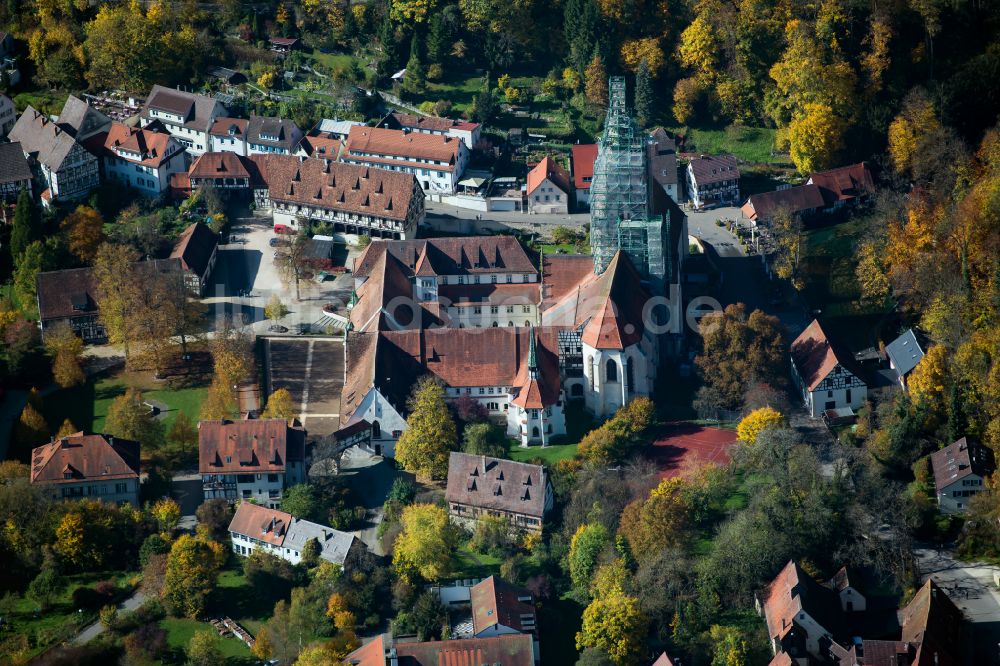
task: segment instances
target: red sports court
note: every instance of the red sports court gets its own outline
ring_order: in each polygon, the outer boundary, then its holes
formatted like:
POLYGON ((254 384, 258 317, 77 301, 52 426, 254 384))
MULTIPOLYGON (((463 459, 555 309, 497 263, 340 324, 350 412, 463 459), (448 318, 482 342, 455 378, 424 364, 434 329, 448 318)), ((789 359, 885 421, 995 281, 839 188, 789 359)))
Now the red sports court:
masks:
POLYGON ((730 462, 729 450, 737 439, 736 431, 684 423, 678 423, 669 425, 665 435, 655 441, 648 455, 658 467, 660 479, 664 479, 682 475, 687 471, 707 463, 713 463, 725 466, 730 462))

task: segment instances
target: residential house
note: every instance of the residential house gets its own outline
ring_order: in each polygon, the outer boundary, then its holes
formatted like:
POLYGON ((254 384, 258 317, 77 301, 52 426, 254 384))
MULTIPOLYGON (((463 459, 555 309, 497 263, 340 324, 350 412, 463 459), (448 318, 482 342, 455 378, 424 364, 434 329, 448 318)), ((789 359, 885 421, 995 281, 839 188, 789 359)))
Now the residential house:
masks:
POLYGON ((335 160, 339 159, 342 143, 341 139, 318 136, 306 136, 301 139, 295 151, 295 155, 301 157, 308 157, 320 159, 328 159, 335 160))
POLYGON ((6 137, 17 121, 17 113, 13 101, 6 95, 0 94, 0 138, 6 137))
POLYGON ((857 584, 853 582, 846 567, 841 567, 835 575, 827 582, 826 586, 831 589, 837 594, 841 604, 841 609, 845 612, 862 612, 866 610, 868 606, 868 602, 866 597, 857 584))
POLYGON ((100 344, 107 341, 107 334, 98 317, 99 310, 91 268, 80 268, 38 273, 36 277, 36 289, 41 331, 44 338, 47 331, 58 324, 65 322, 81 337, 86 344, 100 344))
POLYGON ((770 192, 765 192, 751 195, 741 208, 741 213, 754 225, 771 223, 777 214, 781 212, 800 217, 806 217, 823 209, 826 204, 819 186, 808 184, 778 190, 770 192))
POLYGON ((963 513, 968 509, 970 498, 986 490, 985 480, 989 479, 996 470, 996 464, 993 452, 990 448, 964 437, 930 455, 930 463, 940 510, 946 514, 963 513))
POLYGON ((6 79, 8 86, 12 87, 18 85, 21 79, 21 74, 17 60, 14 42, 12 35, 6 31, 0 31, 0 76, 6 79))
POLYGON ((190 92, 154 85, 140 114, 140 123, 143 128, 157 121, 184 146, 189 153, 196 156, 211 150, 210 132, 213 128, 215 119, 226 114, 226 109, 221 102, 211 97, 190 92))
POLYGON ((247 156, 247 132, 249 123, 248 119, 232 118, 223 116, 215 119, 209 131, 209 152, 229 152, 243 156, 247 156))
POLYGON ((198 222, 194 222, 185 229, 175 244, 170 257, 180 259, 181 267, 185 274, 185 283, 190 291, 200 296, 204 295, 210 277, 215 265, 217 256, 218 235, 205 224, 198 222))
POLYGON ((228 85, 239 85, 247 82, 247 77, 242 73, 235 70, 223 67, 213 67, 208 69, 206 73, 210 76, 228 85))
POLYGON ((21 144, 17 142, 0 144, 0 197, 5 201, 11 201, 17 198, 22 189, 27 189, 30 195, 32 191, 32 173, 21 144))
POLYGON ((300 40, 297 38, 273 37, 269 39, 269 43, 272 50, 281 53, 287 53, 293 50, 297 50, 300 45, 300 40))
POLYGON ((695 208, 700 209, 709 206, 733 206, 739 204, 739 184, 740 174, 736 158, 732 155, 710 156, 705 155, 690 160, 687 170, 688 195, 695 208))
POLYGON ((158 196, 169 188, 171 175, 186 172, 185 149, 170 134, 132 127, 116 121, 110 128, 103 142, 102 160, 105 177, 110 183, 136 189, 149 196, 158 196))
POLYGON ((915 647, 911 666, 958 666, 963 663, 963 654, 966 641, 961 628, 965 620, 962 612, 943 590, 929 577, 911 600, 899 613, 899 622, 901 626, 901 641, 915 647))
POLYGON ((801 392, 804 403, 811 417, 815 418, 824 415, 825 411, 846 408, 855 410, 861 407, 867 398, 867 386, 860 368, 850 353, 828 338, 818 320, 814 320, 791 344, 792 375, 796 385, 801 392))
POLYGON ((678 185, 678 176, 675 139, 661 127, 657 127, 651 134, 648 148, 649 170, 653 181, 675 202, 679 202, 678 185))
POLYGON ((571 188, 569 175, 564 168, 551 158, 546 156, 527 174, 526 195, 528 202, 529 210, 534 213, 559 214, 568 213, 571 188))
POLYGON ((464 141, 445 135, 379 128, 351 127, 341 158, 344 162, 364 165, 413 174, 425 192, 439 194, 453 194, 470 159, 470 152, 464 141))
POLYGON ((293 120, 252 115, 246 129, 246 154, 269 154, 292 155, 304 135, 293 120))
POLYGON ((88 434, 78 432, 55 440, 32 450, 30 480, 33 485, 44 487, 51 500, 70 499, 97 499, 111 503, 139 505, 140 466, 139 443, 103 434, 88 434))
POLYGON ((301 563, 303 551, 309 541, 315 540, 320 547, 319 558, 342 567, 351 552, 365 546, 351 534, 295 517, 286 512, 258 505, 248 501, 241 500, 228 528, 233 552, 243 556, 248 556, 258 549, 284 559, 294 565, 301 563))
POLYGON ((545 514, 553 507, 553 490, 546 471, 543 466, 457 452, 450 452, 446 496, 450 516, 459 523, 472 524, 481 517, 490 516, 503 518, 514 528, 537 532, 542 532, 545 514))
POLYGON ((266 198, 257 201, 259 207, 271 209, 275 231, 298 229, 300 220, 331 224, 334 238, 349 240, 365 235, 375 238, 412 239, 424 217, 424 194, 413 175, 383 169, 342 163, 324 159, 306 159, 292 156, 270 155, 256 155, 253 159, 266 186, 266 198))
POLYGON ((453 137, 462 141, 471 152, 480 140, 482 127, 479 123, 438 117, 409 114, 398 111, 393 111, 380 121, 378 126, 383 128, 453 137))
POLYGON ((680 666, 680 662, 673 661, 666 652, 662 652, 657 659, 653 662, 651 666, 680 666))
POLYGON ((86 102, 71 94, 64 104, 57 121, 62 129, 72 135, 77 141, 89 146, 86 142, 90 139, 110 130, 112 123, 112 119, 86 102))
POLYGON ((571 167, 573 182, 575 206, 578 211, 588 209, 590 202, 590 189, 594 173, 594 167, 598 152, 598 146, 594 144, 574 144, 571 150, 571 167))
POLYGON ((342 663, 357 666, 479 666, 486 664, 493 666, 534 666, 539 660, 535 651, 532 636, 522 634, 506 635, 493 637, 421 642, 398 642, 383 633, 346 656, 342 663))
POLYGON ((900 386, 905 390, 907 377, 923 358, 925 354, 918 341, 912 329, 909 329, 886 346, 885 351, 891 369, 896 373, 900 386))
POLYGON ((874 181, 871 170, 866 163, 862 162, 825 171, 812 173, 807 181, 806 185, 814 185, 819 188, 827 207, 835 209, 848 205, 854 205, 869 200, 875 193, 874 181))
POLYGON ((10 141, 19 143, 42 190, 41 198, 45 206, 60 200, 77 200, 86 196, 100 184, 98 159, 82 145, 63 125, 48 119, 45 115, 28 105, 8 135, 10 141))
POLYGON ((365 123, 357 121, 335 119, 321 119, 313 129, 308 134, 309 137, 317 137, 345 141, 350 133, 351 128, 358 126, 365 126, 365 123))
POLYGON ((226 420, 203 421, 199 423, 199 471, 202 476, 204 499, 252 500, 263 506, 279 508, 285 489, 305 481, 305 430, 296 421, 290 426, 285 419, 247 419, 234 421, 226 420))
POLYGON ((187 174, 172 181, 172 188, 179 182, 187 186, 188 192, 207 186, 213 188, 221 194, 235 193, 250 194, 256 189, 264 187, 255 163, 251 160, 234 152, 225 151, 205 153, 196 158, 189 168, 187 174))
POLYGON ((495 576, 490 576, 472 587, 470 591, 470 601, 472 613, 472 636, 478 638, 516 634, 530 634, 537 635, 535 601, 531 592, 495 576))

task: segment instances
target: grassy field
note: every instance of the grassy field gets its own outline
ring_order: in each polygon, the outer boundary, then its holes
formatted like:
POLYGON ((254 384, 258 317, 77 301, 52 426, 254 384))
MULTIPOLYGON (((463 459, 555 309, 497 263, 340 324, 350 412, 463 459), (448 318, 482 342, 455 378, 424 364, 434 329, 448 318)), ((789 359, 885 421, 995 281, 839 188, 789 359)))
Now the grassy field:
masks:
POLYGON ((459 115, 467 111, 472 104, 475 97, 482 89, 483 79, 481 75, 450 77, 446 80, 435 82, 428 82, 424 97, 431 101, 446 100, 452 103, 452 116, 459 115))
POLYGON ((454 560, 454 572, 452 578, 483 578, 492 575, 499 575, 501 559, 488 554, 483 554, 473 550, 468 543, 464 543, 456 550, 454 560))
MULTIPOLYGON (((212 630, 212 626, 206 622, 182 618, 165 618, 160 624, 167 634, 167 643, 170 648, 177 650, 182 650, 186 649, 192 637, 197 631, 212 630)), ((250 651, 243 642, 230 635, 223 637, 217 637, 215 642, 224 658, 231 658, 250 657, 250 651)))
POLYGON ((59 114, 70 92, 65 91, 60 91, 40 88, 33 90, 20 92, 13 97, 16 108, 21 111, 29 105, 42 112, 48 114, 59 114))
POLYGON ((510 459, 521 462, 528 462, 537 460, 541 460, 544 464, 550 466, 560 461, 571 459, 577 454, 578 444, 574 443, 572 444, 558 444, 545 447, 537 446, 524 447, 516 446, 510 448, 510 459))
POLYGON ((785 164, 791 162, 786 154, 773 154, 775 129, 734 126, 723 128, 697 128, 677 127, 671 128, 673 132, 688 137, 684 149, 686 153, 720 154, 730 153, 747 162, 766 164, 785 164))

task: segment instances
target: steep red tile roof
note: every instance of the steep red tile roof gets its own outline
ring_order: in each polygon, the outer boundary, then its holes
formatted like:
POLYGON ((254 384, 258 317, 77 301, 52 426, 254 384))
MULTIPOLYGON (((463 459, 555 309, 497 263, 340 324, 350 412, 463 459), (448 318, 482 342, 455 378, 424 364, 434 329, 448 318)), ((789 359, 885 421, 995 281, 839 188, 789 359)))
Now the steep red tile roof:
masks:
POLYGON ((835 635, 839 627, 840 602, 833 591, 820 585, 793 561, 789 562, 763 592, 762 599, 769 638, 781 640, 791 631, 797 614, 804 611, 827 631, 835 635))
POLYGON ((283 543, 293 519, 291 514, 257 505, 250 502, 240 502, 228 528, 229 531, 248 536, 268 544, 280 547, 283 543))
POLYGON ((793 214, 821 208, 826 204, 819 187, 808 184, 777 191, 765 192, 751 195, 741 209, 744 216, 753 221, 770 219, 780 211, 785 210, 793 214))
POLYGON ((138 478, 140 472, 139 443, 106 435, 78 432, 36 448, 32 450, 31 471, 31 483, 50 484, 77 483, 87 480, 101 480, 138 478))
POLYGON ((545 511, 545 497, 548 480, 545 467, 484 456, 478 456, 457 452, 450 452, 446 495, 447 501, 494 510, 507 511, 542 518, 545 511))
POLYGON ((539 300, 540 284, 536 282, 511 284, 498 283, 484 284, 443 285, 438 288, 438 295, 440 299, 447 299, 452 306, 471 305, 478 305, 487 300, 493 304, 503 305, 508 304, 537 304, 539 300))
POLYGON ((860 652, 854 645, 848 652, 846 656, 841 657, 839 662, 840 666, 898 666, 902 665, 909 666, 915 656, 916 648, 914 644, 902 641, 880 640, 862 640, 860 652))
POLYGON ((495 637, 423 642, 391 642, 383 635, 346 656, 342 663, 357 666, 387 666, 386 652, 390 647, 396 650, 400 666, 481 666, 486 663, 492 666, 534 666, 532 636, 525 634, 515 634, 495 637))
POLYGON ((210 129, 209 133, 214 136, 222 136, 224 137, 231 136, 231 131, 233 132, 232 136, 236 137, 245 138, 249 121, 243 118, 217 117, 214 121, 210 129))
POLYGON ((197 157, 188 170, 189 178, 249 178, 251 174, 244 163, 244 158, 232 152, 223 151, 221 152, 207 152, 197 157))
POLYGON ((321 159, 304 159, 291 155, 254 155, 251 160, 257 164, 267 184, 269 197, 274 201, 320 207, 402 221, 407 220, 412 198, 424 196, 414 176, 406 173, 321 159))
POLYGON ((183 151, 183 147, 174 140, 169 133, 162 132, 156 132, 145 129, 130 127, 119 122, 113 122, 110 127, 104 139, 103 146, 106 152, 113 156, 144 166, 156 168, 167 158, 183 151))
POLYGON ((527 194, 530 195, 547 179, 565 193, 569 193, 570 189, 570 179, 568 174, 563 167, 550 157, 546 156, 527 174, 527 194))
POLYGON ((578 190, 589 189, 594 173, 594 166, 598 152, 598 146, 595 144, 577 144, 572 146, 571 152, 572 156, 572 167, 574 187, 578 190))
POLYGON ((236 421, 200 421, 199 426, 199 472, 206 474, 284 472, 287 462, 300 462, 304 460, 305 431, 300 425, 289 426, 284 419, 245 419, 236 421))
POLYGON ((825 171, 812 173, 807 183, 818 186, 827 205, 837 202, 873 195, 875 191, 874 182, 871 171, 866 163, 862 162, 825 171))
POLYGON ((802 380, 810 391, 814 390, 838 364, 860 379, 864 377, 852 355, 846 352, 829 340, 818 320, 814 320, 795 340, 791 346, 791 356, 802 380))
POLYGON ((471 588, 470 592, 473 621, 473 633, 477 634, 497 624, 525 633, 535 633, 535 609, 530 592, 495 576, 491 576, 471 588), (522 617, 532 616, 529 624, 522 623, 522 617))
POLYGON ((726 181, 741 178, 736 157, 732 155, 720 155, 718 156, 702 156, 691 159, 690 166, 699 187, 715 182, 726 181))
POLYGON ((387 640, 385 635, 380 634, 372 640, 349 654, 341 663, 352 666, 386 666, 386 662, 387 640))
POLYGON ((305 136, 301 141, 300 146, 310 157, 317 158, 321 158, 338 159, 342 143, 339 139, 330 138, 318 136, 305 136))
POLYGON ((217 246, 218 236, 205 224, 195 222, 188 226, 182 233, 174 247, 170 257, 180 259, 182 267, 193 272, 199 276, 203 276, 206 271, 211 257, 217 246))
POLYGON ((769 663, 768 666, 795 666, 789 654, 785 652, 778 652, 769 663))
POLYGON ((580 286, 583 281, 595 278, 594 261, 592 255, 573 255, 549 254, 544 256, 542 283, 543 282, 544 308, 550 307, 559 301, 571 291, 580 286))
POLYGON ((584 343, 596 349, 625 349, 641 340, 643 332, 643 310, 649 295, 640 287, 641 279, 631 262, 620 250, 600 277, 581 290, 582 302, 596 305, 589 320, 584 328, 581 338, 584 343))
POLYGON ((440 238, 400 241, 374 240, 354 262, 354 273, 358 276, 367 276, 380 253, 389 252, 394 256, 409 276, 418 275, 466 275, 478 273, 511 273, 532 274, 538 271, 537 262, 513 236, 483 236, 440 238))
POLYGON ((983 478, 990 477, 997 468, 992 450, 976 442, 963 437, 955 442, 933 453, 930 460, 935 482, 935 487, 938 492, 970 475, 975 474, 983 478))
POLYGON ((932 580, 928 579, 907 606, 899 611, 899 617, 902 628, 901 641, 919 644, 913 666, 959 666, 962 652, 961 629, 964 618, 962 613, 944 591, 932 580))
POLYGON ((346 141, 347 153, 345 157, 361 160, 374 160, 392 164, 401 164, 400 160, 386 160, 378 158, 379 154, 399 157, 425 168, 453 170, 458 158, 461 140, 453 137, 434 134, 428 134, 362 126, 353 126, 350 131, 346 141), (443 162, 443 165, 421 163, 416 160, 430 160, 443 162))

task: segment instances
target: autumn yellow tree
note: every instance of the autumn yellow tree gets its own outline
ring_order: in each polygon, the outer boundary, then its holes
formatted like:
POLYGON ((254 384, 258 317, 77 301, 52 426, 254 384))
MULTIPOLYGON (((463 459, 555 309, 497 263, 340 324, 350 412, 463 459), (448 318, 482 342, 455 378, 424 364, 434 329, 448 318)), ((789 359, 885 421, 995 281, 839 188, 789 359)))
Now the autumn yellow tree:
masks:
POLYGON ((891 123, 888 130, 889 152, 896 169, 905 174, 911 173, 915 159, 923 148, 924 142, 929 137, 933 137, 942 126, 930 95, 922 88, 916 88, 905 96, 901 111, 891 123))
POLYGON ((819 103, 807 103, 802 108, 800 113, 793 118, 789 126, 790 151, 791 157, 799 172, 805 174, 831 167, 842 149, 847 126, 843 117, 836 115, 834 110, 830 105, 819 103))
POLYGON ((279 388, 273 392, 267 401, 266 407, 262 414, 263 418, 282 418, 290 421, 296 418, 297 412, 294 407, 291 394, 287 388, 279 388))
POLYGON ((678 48, 681 64, 692 69, 699 81, 706 85, 710 85, 718 77, 718 38, 710 21, 700 13, 682 33, 680 44, 678 48))
POLYGON ((600 55, 595 53, 595 54, 585 71, 584 77, 585 81, 585 95, 589 103, 602 108, 607 106, 608 102, 608 78, 606 69, 600 55))
POLYGON ((176 501, 171 498, 164 498, 157 501, 150 510, 151 515, 158 525, 161 532, 170 533, 177 525, 180 520, 181 514, 180 508, 176 501))
POLYGON ((678 80, 674 87, 673 98, 674 101, 672 109, 674 116, 678 123, 685 124, 691 122, 694 118, 696 106, 703 94, 703 88, 696 78, 691 77, 678 80))
POLYGON ((80 429, 75 426, 69 418, 66 418, 56 434, 55 438, 58 439, 72 435, 80 431, 80 429))
POLYGON ((107 240, 104 230, 104 221, 99 211, 87 206, 80 205, 61 222, 61 228, 66 232, 68 248, 81 261, 88 263, 92 261, 96 255, 99 247, 107 240))
POLYGON ((781 413, 770 407, 762 407, 751 412, 741 420, 737 427, 737 434, 739 439, 744 442, 752 444, 756 442, 759 434, 764 431, 771 428, 779 427, 784 423, 784 418, 781 413))
POLYGON ((66 388, 82 384, 85 380, 85 375, 81 366, 79 358, 84 346, 82 341, 67 323, 62 322, 47 330, 44 340, 46 351, 53 361, 53 376, 57 384, 61 387, 66 388))
POLYGON ((393 565, 399 575, 411 579, 416 574, 425 580, 433 582, 439 580, 451 570, 453 551, 457 538, 455 528, 451 525, 446 509, 432 504, 413 504, 404 509, 401 518, 402 531, 395 543, 393 555, 393 565))
POLYGON ((628 70, 634 72, 638 71, 640 63, 645 59, 651 75, 654 79, 665 63, 665 58, 659 38, 650 37, 630 40, 623 43, 620 50, 620 54, 622 61, 628 70))
POLYGON ((939 411, 943 406, 946 388, 949 383, 949 358, 952 354, 946 346, 938 344, 930 347, 924 356, 910 374, 907 380, 908 393, 915 404, 927 407, 933 412, 939 411))
POLYGON ((631 550, 637 560, 653 557, 665 548, 683 543, 685 531, 689 528, 688 519, 692 509, 687 501, 685 483, 680 477, 662 480, 645 500, 639 499, 627 505, 622 515, 619 532, 628 542, 631 550))
POLYGON ((427 376, 418 381, 408 402, 410 413, 407 419, 407 426, 396 445, 396 459, 408 470, 428 478, 443 478, 447 473, 449 452, 456 448, 458 441, 457 430, 453 419, 444 401, 444 387, 432 377, 427 376))
POLYGON ((426 22, 429 14, 435 7, 437 3, 436 0, 391 0, 391 16, 394 21, 402 23, 421 23, 426 22))
POLYGON ((194 537, 184 534, 173 543, 168 557, 164 585, 164 597, 170 610, 176 615, 195 618, 204 610, 208 595, 214 588, 218 573, 225 560, 226 552, 222 545, 206 538, 194 537))
POLYGON ((643 650, 646 620, 639 608, 638 600, 616 587, 591 602, 584 611, 581 630, 576 634, 576 645, 578 649, 592 647, 604 650, 616 665, 634 664, 640 661, 643 650))

